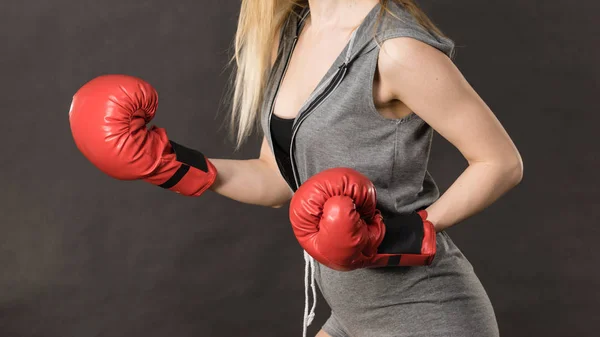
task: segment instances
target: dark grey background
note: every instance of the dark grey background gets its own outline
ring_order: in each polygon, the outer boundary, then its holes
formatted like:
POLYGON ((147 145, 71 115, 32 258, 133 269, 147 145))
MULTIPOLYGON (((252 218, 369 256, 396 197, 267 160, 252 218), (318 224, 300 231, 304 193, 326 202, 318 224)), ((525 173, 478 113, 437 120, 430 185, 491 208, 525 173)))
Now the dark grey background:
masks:
MULTIPOLYGON (((220 104, 229 74, 225 70, 240 2, 231 0, 105 0, 19 1, 0 1, 0 100, 2 108, 2 133, 0 241, 0 337, 126 336, 300 336, 303 302, 303 259, 286 217, 287 208, 276 210, 241 204, 210 193, 198 199, 181 197, 142 182, 117 182, 97 171, 77 150, 71 138, 67 115, 71 96, 83 83, 102 73, 126 73, 144 78, 157 88, 162 99, 155 123, 167 129, 172 137, 213 157, 250 158, 258 155, 258 136, 236 154, 221 127, 225 115, 220 104)), ((455 61, 470 82, 493 109, 518 146, 526 164, 524 182, 491 207, 448 231, 475 267, 494 304, 503 336, 596 336, 600 293, 600 258, 595 248, 599 233, 598 80, 600 74, 599 19, 600 1, 453 0, 422 1, 429 14, 460 47, 455 61)), ((467 165, 458 151, 436 134, 430 169, 443 192, 467 165)), ((313 333, 328 316, 328 309, 321 299, 313 333)))

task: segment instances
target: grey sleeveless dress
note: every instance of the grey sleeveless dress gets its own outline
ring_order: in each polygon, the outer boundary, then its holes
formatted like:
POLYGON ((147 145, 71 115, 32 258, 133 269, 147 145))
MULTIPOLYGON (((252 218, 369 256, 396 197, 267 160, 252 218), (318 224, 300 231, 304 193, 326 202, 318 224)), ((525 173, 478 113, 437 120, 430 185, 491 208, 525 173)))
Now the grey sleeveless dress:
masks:
MULTIPOLYGON (((387 12, 378 20, 380 9, 379 3, 370 11, 349 42, 300 111, 293 123, 291 149, 288 155, 292 163, 292 170, 281 170, 293 191, 316 172, 335 167, 352 167, 373 180, 378 196, 378 206, 382 211, 404 213, 426 207, 438 199, 440 193, 427 168, 433 131, 415 112, 401 119, 387 119, 378 114, 373 101, 373 81, 381 43, 389 38, 410 37, 431 45, 451 57, 454 47, 453 41, 435 35, 420 26, 403 7, 390 1, 391 16, 387 12)), ((493 309, 486 293, 469 262, 445 232, 439 232, 437 236, 437 255, 430 266, 361 269, 349 272, 335 271, 314 261, 314 278, 333 313, 322 328, 333 337, 400 337, 404 336, 451 337, 467 336, 490 337, 498 336, 499 332, 493 309)), ((298 8, 289 17, 283 29, 278 55, 270 75, 261 112, 261 126, 281 168, 286 155, 273 146, 270 127, 273 103, 305 19, 309 13, 307 9, 298 8)))

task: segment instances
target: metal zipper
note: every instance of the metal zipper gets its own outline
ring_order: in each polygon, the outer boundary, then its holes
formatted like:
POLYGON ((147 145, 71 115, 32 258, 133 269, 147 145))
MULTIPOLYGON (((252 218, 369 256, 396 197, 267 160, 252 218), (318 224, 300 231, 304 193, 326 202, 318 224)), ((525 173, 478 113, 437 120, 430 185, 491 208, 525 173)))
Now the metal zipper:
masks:
MULTIPOLYGON (((319 107, 331 94, 339 85, 346 74, 352 48, 356 33, 356 29, 352 35, 349 44, 345 62, 338 68, 334 74, 314 90, 305 103, 299 110, 299 114, 293 124, 292 129, 292 134, 290 148, 290 157, 292 172, 294 179, 295 187, 294 192, 300 185, 297 169, 295 164, 294 151, 295 145, 294 141, 299 127, 312 111, 319 107), (322 89, 323 91, 319 94, 322 89)), ((283 72, 281 77, 275 90, 274 96, 271 102, 271 106, 268 117, 268 127, 269 137, 272 138, 271 133, 271 123, 272 115, 274 110, 275 102, 279 94, 279 90, 287 72, 290 60, 295 49, 299 36, 299 32, 302 25, 309 12, 307 12, 300 21, 290 50, 287 56, 283 72)))
MULTIPOLYGON (((296 166, 294 153, 295 145, 294 141, 298 130, 303 121, 331 95, 335 91, 342 81, 347 71, 348 64, 345 61, 337 70, 330 80, 328 80, 326 88, 311 102, 305 110, 300 112, 299 118, 293 127, 290 150, 290 157, 292 172, 296 188, 294 189, 298 189, 300 185, 300 181, 296 166)), ((311 101, 312 99, 307 100, 311 101)))

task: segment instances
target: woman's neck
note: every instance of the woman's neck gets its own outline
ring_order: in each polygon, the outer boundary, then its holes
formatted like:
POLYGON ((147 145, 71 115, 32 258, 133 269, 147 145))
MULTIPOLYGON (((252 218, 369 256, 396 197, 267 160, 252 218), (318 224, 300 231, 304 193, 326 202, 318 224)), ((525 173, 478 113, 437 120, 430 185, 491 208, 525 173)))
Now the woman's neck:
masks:
POLYGON ((378 0, 308 0, 310 11, 310 24, 313 29, 318 31, 334 29, 339 30, 353 29, 359 25, 374 6, 380 1, 378 0))

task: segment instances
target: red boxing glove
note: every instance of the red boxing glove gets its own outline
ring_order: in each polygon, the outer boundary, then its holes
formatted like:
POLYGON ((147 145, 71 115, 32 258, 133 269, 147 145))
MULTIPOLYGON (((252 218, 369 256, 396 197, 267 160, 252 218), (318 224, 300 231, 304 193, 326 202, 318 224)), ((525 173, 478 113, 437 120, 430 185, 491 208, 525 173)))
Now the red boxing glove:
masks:
POLYGON ((392 215, 384 217, 376 207, 376 190, 371 181, 359 172, 348 168, 333 168, 316 174, 301 185, 292 198, 290 206, 290 220, 295 234, 301 246, 317 261, 335 270, 346 271, 368 267, 429 265, 432 261, 436 251, 436 234, 433 224, 426 220, 428 213, 424 210, 407 214, 392 215))
POLYGON ((74 96, 69 114, 71 130, 76 144, 85 157, 106 174, 121 180, 135 180, 140 179, 187 196, 199 196, 214 183, 217 175, 216 167, 200 152, 187 148, 169 140, 164 129, 156 127, 147 128, 147 124, 154 118, 158 103, 158 94, 152 86, 139 78, 123 75, 106 75, 95 78, 80 88, 74 96))

